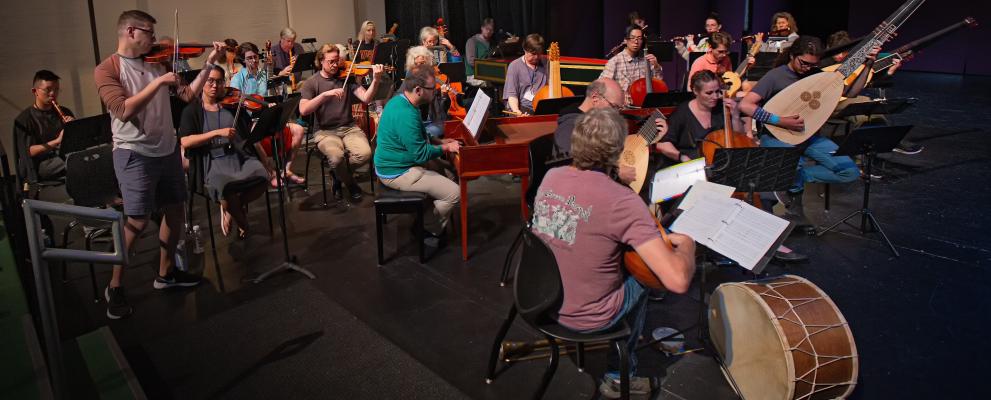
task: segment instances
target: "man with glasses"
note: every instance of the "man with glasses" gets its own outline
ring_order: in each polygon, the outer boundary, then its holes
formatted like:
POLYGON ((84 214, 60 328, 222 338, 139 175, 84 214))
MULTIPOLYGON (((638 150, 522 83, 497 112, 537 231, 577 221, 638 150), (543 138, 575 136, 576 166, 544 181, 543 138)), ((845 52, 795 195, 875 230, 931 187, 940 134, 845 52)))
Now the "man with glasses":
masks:
MULTIPOLYGON (((338 77, 341 57, 339 46, 332 44, 325 44, 317 54, 315 61, 319 68, 319 72, 313 75, 304 82, 301 92, 302 96, 299 106, 299 113, 303 116, 314 114, 315 131, 314 141, 321 152, 328 158, 331 168, 336 170, 336 177, 347 185, 352 200, 357 201, 362 198, 362 192, 355 181, 351 171, 343 161, 346 149, 350 155, 348 161, 352 169, 368 163, 372 153, 368 139, 364 131, 354 123, 352 112, 352 104, 357 101, 367 104, 373 100, 384 74, 384 66, 377 64, 372 66, 373 79, 371 84, 367 89, 361 86, 353 76, 345 80, 338 77)), ((340 196, 341 181, 334 181, 334 196, 340 196)))
MULTIPOLYGON (((623 108, 623 93, 616 81, 608 78, 599 78, 591 83, 586 90, 585 100, 578 105, 572 105, 561 110, 557 121, 558 125, 554 133, 555 143, 555 148, 558 152, 571 153, 571 140, 576 124, 585 114, 594 109, 603 109, 610 108, 618 111, 623 108)), ((632 182, 635 178, 635 169, 629 166, 619 165, 618 174, 622 182, 632 182)), ((659 137, 663 137, 667 131, 667 120, 658 117, 654 122, 658 129, 659 137)))
POLYGON ((377 132, 377 148, 375 154, 374 171, 384 186, 397 190, 428 193, 434 200, 435 214, 439 226, 435 229, 428 229, 426 243, 435 248, 444 244, 444 229, 448 223, 451 212, 460 200, 459 185, 441 174, 423 166, 427 162, 442 157, 445 153, 457 153, 461 146, 453 139, 439 139, 428 136, 418 108, 422 105, 430 103, 435 95, 435 79, 433 69, 425 64, 410 68, 401 87, 401 93, 393 97, 384 108, 377 132))
POLYGON ((645 38, 641 27, 637 25, 632 25, 626 28, 626 49, 610 59, 599 77, 615 80, 623 91, 626 106, 633 103, 629 91, 630 85, 637 80, 646 77, 646 63, 650 63, 654 79, 663 79, 662 68, 655 56, 651 54, 641 55, 645 38))
POLYGON ((65 162, 57 152, 62 141, 64 124, 74 118, 70 109, 60 106, 61 114, 65 115, 66 120, 54 109, 53 102, 59 94, 59 77, 49 70, 40 70, 34 76, 31 90, 34 95, 34 103, 19 114, 15 119, 13 133, 15 150, 17 154, 17 174, 23 182, 32 184, 41 181, 48 181, 60 178, 65 175, 65 162))
MULTIPOLYGON (((121 13, 117 25, 117 51, 94 69, 94 80, 102 101, 110 112, 113 143, 113 161, 123 200, 123 209, 127 219, 124 237, 127 251, 131 250, 135 240, 144 229, 152 212, 162 209, 164 217, 159 229, 160 254, 158 274, 153 283, 155 289, 196 286, 201 278, 173 269, 175 251, 185 219, 183 203, 186 199, 186 187, 177 138, 171 111, 169 89, 174 87, 176 95, 184 101, 191 101, 202 88, 222 49, 223 43, 215 42, 202 70, 189 86, 182 84, 174 72, 168 72, 162 64, 145 62, 140 55, 148 53, 155 42, 154 17, 138 9, 121 13)), ((108 303, 107 318, 118 319, 130 315, 132 310, 125 297, 121 282, 123 266, 115 264, 110 282, 105 292, 108 303)))
MULTIPOLYGON (((796 131, 803 131, 805 127, 801 116, 783 116, 775 115, 763 109, 761 105, 788 86, 818 70, 814 68, 819 62, 823 46, 819 38, 809 36, 801 36, 788 50, 789 62, 767 72, 741 101, 739 107, 742 113, 749 115, 761 124, 760 145, 764 147, 794 147, 777 139, 762 126, 769 124, 796 131)), ((786 205, 789 214, 801 222, 805 220, 802 204, 805 183, 813 182, 828 183, 848 183, 860 178, 860 170, 850 157, 832 155, 839 147, 833 141, 821 135, 814 135, 801 145, 805 147, 803 157, 815 161, 815 165, 807 166, 801 159, 795 184, 790 190, 780 193, 774 193, 774 197, 786 205)), ((858 79, 846 92, 845 96, 855 97, 864 87, 866 79, 858 79)), ((783 261, 797 261, 804 260, 804 256, 795 258, 794 253, 783 253, 779 251, 775 257, 783 261)), ((872 63, 880 48, 873 48, 867 59, 867 63, 872 63)), ((771 196, 761 196, 767 199, 763 203, 767 208, 775 203, 771 196)), ((831 108, 836 105, 823 105, 831 108)))

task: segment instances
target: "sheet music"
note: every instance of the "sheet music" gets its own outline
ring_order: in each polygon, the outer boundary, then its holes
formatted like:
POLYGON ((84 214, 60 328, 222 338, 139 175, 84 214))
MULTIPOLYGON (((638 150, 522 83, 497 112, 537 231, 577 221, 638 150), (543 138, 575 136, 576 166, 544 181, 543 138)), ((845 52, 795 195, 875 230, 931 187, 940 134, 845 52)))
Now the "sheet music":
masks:
POLYGON ((682 210, 687 210, 693 207, 698 200, 704 198, 716 198, 718 199, 731 197, 736 188, 733 187, 701 180, 694 183, 688 193, 677 207, 682 210))
POLYGON ((485 119, 485 116, 491 102, 491 98, 484 93, 484 91, 479 90, 475 96, 470 108, 462 122, 476 140, 481 127, 485 119))
POLYGON ((672 231, 689 235, 699 243, 735 261, 748 270, 752 270, 789 225, 787 221, 750 205, 740 200, 729 198, 700 198, 693 207, 684 212, 671 227, 672 231))
POLYGON ((697 159, 675 165, 661 170, 654 175, 651 196, 651 201, 654 203, 665 201, 675 197, 685 192, 694 182, 706 180, 705 171, 705 162, 704 158, 697 159))

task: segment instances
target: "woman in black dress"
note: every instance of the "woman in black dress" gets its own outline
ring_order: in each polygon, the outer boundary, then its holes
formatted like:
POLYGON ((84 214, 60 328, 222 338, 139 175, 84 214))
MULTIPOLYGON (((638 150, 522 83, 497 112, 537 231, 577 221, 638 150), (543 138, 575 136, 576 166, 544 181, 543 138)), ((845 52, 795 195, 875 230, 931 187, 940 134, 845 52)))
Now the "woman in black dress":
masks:
POLYGON ((657 150, 665 156, 667 165, 688 161, 700 157, 700 144, 707 134, 713 131, 723 129, 724 125, 724 103, 729 104, 731 111, 731 117, 734 131, 750 134, 749 130, 745 130, 742 122, 736 100, 722 98, 724 93, 721 80, 714 72, 703 70, 695 73, 691 78, 690 86, 695 95, 694 99, 680 105, 668 119, 669 128, 668 133, 657 145, 657 150))

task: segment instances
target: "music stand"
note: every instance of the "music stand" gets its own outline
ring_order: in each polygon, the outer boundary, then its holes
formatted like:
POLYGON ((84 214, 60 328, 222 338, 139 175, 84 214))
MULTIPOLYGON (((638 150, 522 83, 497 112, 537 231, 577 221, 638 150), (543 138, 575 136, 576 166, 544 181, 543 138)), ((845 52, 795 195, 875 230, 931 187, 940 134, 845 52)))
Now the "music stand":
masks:
MULTIPOLYGON (((179 72, 178 74, 181 79, 181 81, 187 84, 191 83, 198 76, 202 69, 194 69, 196 70, 191 70, 179 72)), ((226 72, 230 75, 230 70, 226 72)))
POLYGON ((864 115, 870 117, 876 115, 898 114, 904 111, 916 102, 917 98, 901 98, 897 99, 888 99, 876 100, 858 103, 849 104, 843 110, 838 113, 836 117, 841 118, 864 115))
POLYGON ((307 52, 298 55, 291 71, 294 74, 301 74, 302 72, 315 70, 315 66, 316 52, 307 52))
POLYGON ((442 63, 438 65, 438 68, 441 73, 447 75, 448 79, 448 83, 465 82, 467 78, 463 60, 458 62, 454 62, 442 63))
POLYGON ((515 41, 504 40, 495 45, 487 58, 515 58, 520 56, 524 53, 522 45, 522 39, 517 37, 515 41))
POLYGON ((265 109, 260 113, 259 120, 251 131, 243 135, 249 145, 260 141, 267 137, 272 136, 272 155, 275 164, 280 214, 280 223, 283 235, 284 261, 274 268, 261 274, 251 281, 255 283, 260 283, 272 275, 283 270, 297 271, 311 279, 317 278, 312 272, 298 265, 296 257, 290 253, 286 222, 284 173, 282 156, 282 137, 281 133, 298 106, 300 96, 293 96, 282 103, 265 109))
POLYGON ((649 41, 645 44, 647 45, 648 53, 655 55, 659 62, 669 62, 674 60, 675 50, 674 42, 668 41, 649 41))
POLYGON ((410 46, 410 42, 407 38, 395 41, 385 42, 377 44, 373 56, 373 64, 380 64, 394 67, 394 72, 390 74, 393 78, 395 83, 400 81, 398 79, 405 76, 405 56, 410 46))
POLYGON ((541 100, 538 104, 538 106, 533 115, 545 115, 560 114, 560 111, 565 108, 573 105, 580 104, 585 98, 585 96, 573 96, 569 97, 565 97, 548 99, 541 100))
POLYGON ((796 147, 756 147, 754 148, 722 148, 716 149, 710 169, 711 176, 708 181, 737 188, 740 191, 748 192, 747 200, 752 202, 754 192, 764 192, 785 191, 794 186, 800 157, 804 149, 796 147))
POLYGON ((864 184, 864 191, 862 208, 853 212, 839 221, 817 233, 817 236, 821 236, 857 215, 861 215, 861 224, 860 229, 862 234, 868 234, 868 226, 872 226, 879 234, 885 243, 897 258, 900 254, 886 235, 869 207, 871 180, 873 165, 877 154, 891 152, 911 129, 913 125, 904 125, 902 126, 876 126, 859 128, 851 132, 835 153, 835 155, 845 155, 850 156, 862 154, 865 160, 865 167, 862 177, 864 184))
POLYGON ((108 112, 100 115, 73 120, 65 124, 63 138, 59 151, 61 156, 65 158, 71 153, 84 150, 92 147, 112 142, 112 133, 110 125, 110 116, 108 112))
POLYGON ((679 105, 694 98, 694 93, 690 91, 685 92, 650 93, 646 95, 643 103, 641 107, 645 108, 670 107, 674 107, 679 105))

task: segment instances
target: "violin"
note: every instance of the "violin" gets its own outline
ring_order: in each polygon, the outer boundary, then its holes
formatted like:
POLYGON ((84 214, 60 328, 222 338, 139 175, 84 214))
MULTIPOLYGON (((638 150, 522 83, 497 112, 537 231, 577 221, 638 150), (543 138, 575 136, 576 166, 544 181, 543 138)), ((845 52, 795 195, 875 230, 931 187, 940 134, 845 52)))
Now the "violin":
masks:
POLYGON ((226 87, 225 95, 220 102, 221 105, 225 107, 237 107, 238 105, 243 103, 243 107, 252 112, 256 112, 262 110, 267 104, 262 96, 257 94, 243 95, 239 89, 232 87, 226 87))
POLYGON ((181 43, 177 46, 170 46, 159 44, 154 44, 150 52, 143 56, 144 61, 150 63, 161 63, 173 60, 173 56, 177 55, 178 59, 184 60, 202 56, 206 49, 213 48, 213 44, 203 44, 181 43), (178 53, 176 53, 176 47, 178 47, 178 53))
MULTIPOLYGON (((338 79, 345 79, 349 74, 355 76, 363 77, 372 72, 373 64, 369 61, 364 61, 356 63, 345 60, 341 60, 338 69, 338 79)), ((394 71, 394 67, 386 65, 387 66, 383 66, 384 72, 391 73, 394 71)))

